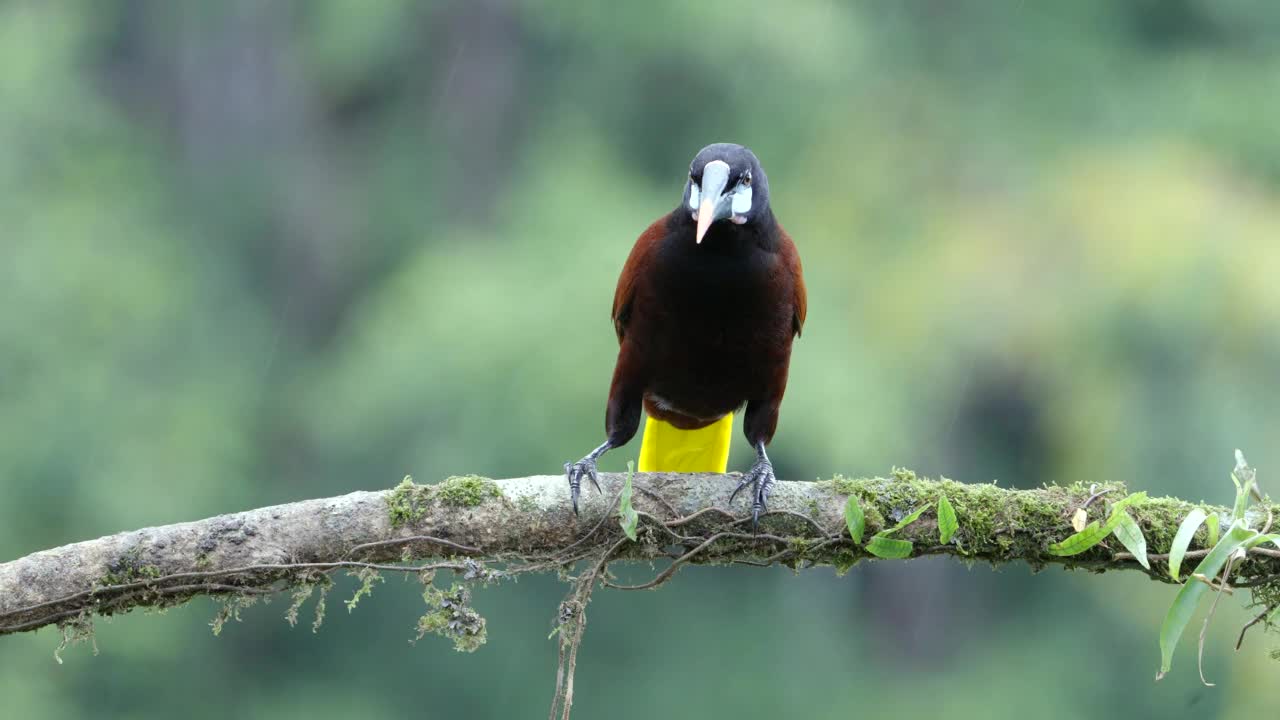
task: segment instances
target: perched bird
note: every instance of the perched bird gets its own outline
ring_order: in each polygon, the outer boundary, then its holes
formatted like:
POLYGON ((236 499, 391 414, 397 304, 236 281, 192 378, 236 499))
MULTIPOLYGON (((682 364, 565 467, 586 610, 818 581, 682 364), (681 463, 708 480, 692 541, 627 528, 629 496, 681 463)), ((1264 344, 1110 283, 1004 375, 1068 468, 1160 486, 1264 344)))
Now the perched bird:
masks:
POLYGON ((746 485, 753 486, 753 524, 765 508, 775 475, 765 449, 774 434, 787 381, 792 340, 800 334, 806 313, 806 294, 798 252, 771 210, 768 180, 756 156, 744 146, 723 143, 706 146, 694 157, 678 208, 651 224, 638 238, 622 270, 614 296, 612 319, 620 346, 606 407, 606 441, 578 462, 565 464, 575 512, 584 475, 598 487, 597 461, 606 451, 626 444, 638 430, 642 406, 649 416, 640 453, 640 471, 725 472, 733 412, 745 406, 744 432, 758 458, 729 501, 746 485))

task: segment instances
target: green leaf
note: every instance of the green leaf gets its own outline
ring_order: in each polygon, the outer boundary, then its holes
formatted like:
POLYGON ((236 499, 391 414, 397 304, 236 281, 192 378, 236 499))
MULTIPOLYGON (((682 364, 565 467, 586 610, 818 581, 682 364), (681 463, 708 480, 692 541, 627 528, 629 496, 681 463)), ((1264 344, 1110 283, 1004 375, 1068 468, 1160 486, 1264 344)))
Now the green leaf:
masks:
POLYGON ((1123 509, 1117 512, 1122 516, 1114 531, 1115 536, 1146 570, 1150 570, 1150 564, 1147 555, 1147 543, 1140 527, 1127 510, 1123 509))
POLYGON ((638 514, 632 505, 632 477, 634 470, 634 463, 629 461, 627 474, 620 497, 620 504, 619 508, 620 524, 627 537, 633 542, 637 540, 638 514))
POLYGON ((1112 519, 1114 519, 1115 514, 1121 510, 1137 502, 1148 500, 1147 492, 1143 491, 1141 492, 1133 493, 1118 501, 1112 507, 1112 519))
POLYGON ((888 537, 883 534, 877 534, 870 539, 866 546, 866 550, 872 554, 885 559, 899 559, 909 557, 913 548, 913 542, 888 537))
POLYGON ((1072 556, 1082 553, 1096 545, 1114 531, 1128 514, 1124 508, 1138 501, 1145 500, 1148 495, 1144 492, 1132 494, 1113 504, 1111 514, 1103 525, 1096 521, 1092 522, 1082 530, 1057 543, 1050 545, 1048 551, 1052 554, 1059 556, 1072 556))
POLYGON ((1244 518, 1253 492, 1256 484, 1256 472, 1247 463, 1241 451, 1237 449, 1235 453, 1236 465, 1232 472, 1232 479, 1237 489, 1237 495, 1231 519, 1233 523, 1244 518))
MULTIPOLYGON (((1160 672, 1155 676, 1158 681, 1170 670, 1173 652, 1186 626, 1193 616, 1199 601, 1210 588, 1203 582, 1189 580, 1183 584, 1163 622, 1160 634, 1162 661, 1160 672)), ((1216 577, 1221 571, 1231 554, 1260 535, 1249 528, 1241 521, 1232 524, 1229 530, 1195 569, 1195 573, 1210 578, 1216 577)))
POLYGON ((1271 533, 1273 534, 1260 535, 1248 543, 1248 547, 1252 548, 1265 542, 1270 542, 1278 548, 1280 548, 1280 533, 1271 533))
POLYGON ((864 513, 856 496, 851 495, 848 499, 844 511, 844 515, 849 532, 854 543, 859 546, 862 542, 865 528, 865 518, 864 513))
POLYGON ((1246 485, 1242 485, 1238 484, 1237 491, 1237 497, 1232 511, 1231 522, 1233 523, 1244 519, 1248 508, 1250 488, 1246 485))
POLYGON ((1208 533, 1207 546, 1212 547, 1216 546, 1219 540, 1219 527, 1220 519, 1216 512, 1207 516, 1205 523, 1208 533))
POLYGON ((1111 532, 1111 528, 1102 525, 1097 521, 1092 521, 1084 529, 1072 535, 1058 543, 1051 544, 1048 549, 1051 554, 1059 556, 1071 556, 1079 554, 1093 547, 1103 540, 1111 532))
POLYGON ((958 529, 958 523, 954 509, 948 498, 944 494, 939 498, 938 509, 938 523, 940 538, 940 543, 944 545, 948 544, 958 529))
POLYGON ((878 536, 882 536, 887 537, 893 533, 902 529, 918 519, 929 507, 929 505, 924 505, 914 511, 905 517, 892 527, 879 533, 878 536))
MULTIPOLYGON (((1204 510, 1195 507, 1188 515, 1180 525, 1172 542, 1169 553, 1169 572, 1174 581, 1180 581, 1180 568, 1186 552, 1190 545, 1198 528, 1205 520, 1207 516, 1204 510)), ((1216 543, 1211 542, 1210 547, 1216 543)))

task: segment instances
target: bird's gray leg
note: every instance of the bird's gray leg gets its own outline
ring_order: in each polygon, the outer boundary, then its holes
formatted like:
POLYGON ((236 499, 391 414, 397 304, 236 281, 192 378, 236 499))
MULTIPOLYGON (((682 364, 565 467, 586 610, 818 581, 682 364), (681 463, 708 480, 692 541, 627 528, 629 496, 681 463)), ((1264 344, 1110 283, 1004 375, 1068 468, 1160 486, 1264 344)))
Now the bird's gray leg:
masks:
POLYGON ((749 484, 753 486, 754 496, 752 504, 752 526, 753 532, 757 531, 759 514, 767 510, 767 500, 776 478, 770 461, 765 450, 765 446, 763 440, 756 443, 757 459, 747 474, 732 493, 730 499, 730 504, 741 489, 749 484))
POLYGON ((578 514, 578 501, 580 493, 581 480, 584 476, 588 477, 596 488, 598 492, 602 492, 598 482, 597 459, 614 447, 610 442, 606 441, 576 463, 565 462, 564 468, 570 485, 572 502, 575 514, 578 514))

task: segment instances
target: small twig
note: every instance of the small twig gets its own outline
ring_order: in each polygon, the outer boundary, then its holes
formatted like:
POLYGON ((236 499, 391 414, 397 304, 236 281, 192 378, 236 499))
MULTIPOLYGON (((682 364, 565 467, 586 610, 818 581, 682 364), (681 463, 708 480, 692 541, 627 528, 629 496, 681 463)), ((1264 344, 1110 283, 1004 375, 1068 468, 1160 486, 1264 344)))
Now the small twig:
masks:
POLYGON ((604 575, 609 561, 629 539, 623 537, 602 553, 590 570, 578 578, 569 597, 562 605, 571 607, 574 615, 565 622, 571 625, 562 635, 560 643, 556 688, 549 714, 549 720, 555 720, 558 708, 562 711, 560 717, 564 720, 568 720, 573 700, 573 687, 577 656, 585 629, 585 611, 596 582, 604 575))
MULTIPOLYGON (((761 520, 766 517, 780 515, 794 517, 806 522, 810 524, 821 536, 825 537, 832 534, 814 519, 808 516, 798 512, 787 510, 770 510, 760 515, 761 520)), ((751 520, 753 518, 746 516, 735 520, 731 525, 735 526, 751 520)))
POLYGON ((637 511, 637 516, 641 519, 649 521, 649 526, 660 529, 672 537, 678 542, 686 542, 699 541, 703 538, 699 536, 687 536, 678 533, 670 527, 668 523, 665 523, 655 516, 649 513, 642 511, 637 511))
MULTIPOLYGON (((148 594, 158 598, 189 593, 213 594, 270 595, 280 591, 278 588, 259 588, 213 583, 191 584, 152 589, 148 594)), ((18 632, 49 624, 80 615, 87 611, 100 612, 101 607, 77 607, 24 623, 7 626, 0 626, 0 633, 18 632)))
POLYGON ((1199 573, 1193 573, 1190 578, 1205 584, 1214 591, 1224 592, 1229 595, 1233 595, 1234 591, 1232 587, 1224 583, 1218 583, 1204 575, 1199 573))
POLYGON ((1244 580, 1238 580, 1233 583, 1234 587, 1241 588, 1249 588, 1272 584, 1280 580, 1280 575, 1276 574, 1269 574, 1255 577, 1244 580))
POLYGON ((407 537, 361 544, 350 549, 347 554, 348 557, 356 555, 359 551, 375 548, 417 542, 426 542, 453 548, 461 552, 473 554, 480 554, 482 549, 462 544, 452 541, 428 535, 415 535, 407 537))
POLYGON ((1280 605, 1274 603, 1269 605, 1260 613, 1246 624, 1241 629, 1235 648, 1237 652, 1240 650, 1246 634, 1250 628, 1263 621, 1280 605))
POLYGON ((677 508, 658 492, 640 483, 633 480, 633 487, 637 490, 652 498, 661 504, 670 513, 672 517, 678 517, 680 514, 677 508))
MULTIPOLYGON (((1260 547, 1248 548, 1248 555, 1258 555, 1271 558, 1280 558, 1280 550, 1260 547)), ((1185 552, 1184 559, 1197 559, 1205 557, 1210 553, 1210 548, 1185 552)), ((1115 561, 1131 561, 1137 559, 1129 552, 1117 552, 1112 556, 1115 561)), ((1171 555, 1164 553, 1150 553, 1147 558, 1152 561, 1167 561, 1171 555)))
POLYGON ((684 564, 715 542, 731 533, 716 533, 708 538, 696 547, 673 561, 671 565, 658 574, 654 579, 648 582, 636 585, 617 585, 605 579, 604 586, 620 590, 638 590, 654 588, 664 583, 684 564))
POLYGON ((1081 505, 1081 509, 1086 509, 1099 498, 1113 491, 1110 488, 1095 492, 1093 491, 1096 487, 1096 482, 1095 484, 1091 484, 1090 489, 1091 494, 1087 500, 1081 505))
POLYGON ((652 580, 638 585, 618 585, 606 579, 602 583, 607 587, 620 590, 639 590, 655 588, 661 585, 671 578, 680 567, 695 557, 716 541, 727 538, 753 540, 764 540, 786 544, 791 541, 787 538, 765 533, 754 534, 729 532, 718 532, 709 537, 694 548, 676 559, 652 580))
POLYGON ((787 558, 793 554, 797 554, 812 553, 820 550, 834 543, 841 542, 842 538, 839 536, 835 536, 809 547, 799 550, 791 548, 787 548, 764 559, 760 564, 767 566, 787 558))
MULTIPOLYGON (((25 607, 3 614, 0 618, 17 616, 47 607, 92 597, 107 596, 107 600, 119 600, 131 596, 130 591, 140 589, 152 593, 164 592, 175 586, 165 585, 169 581, 214 578, 265 572, 295 572, 299 570, 326 571, 345 568, 359 568, 395 572, 416 573, 442 569, 465 571, 468 566, 458 563, 439 563, 416 566, 411 566, 350 561, 279 564, 260 564, 215 571, 198 571, 178 573, 121 584, 98 587, 35 605, 25 607)), ((0 626, 0 633, 15 632, 28 627, 30 623, 11 626, 0 626)), ((253 590, 253 586, 229 586, 248 593, 253 590)), ((274 583, 284 578, 275 578, 269 582, 274 583)), ((179 587, 199 587, 199 585, 184 585, 179 587)), ((84 607, 76 607, 75 612, 81 611, 84 607)))
POLYGON ((749 541, 754 540, 765 540, 777 543, 788 544, 791 542, 791 538, 776 535, 768 533, 745 533, 725 531, 717 534, 722 538, 740 539, 749 541))
POLYGON ((715 507, 707 507, 694 512, 686 516, 675 519, 664 523, 667 527, 676 527, 687 524, 704 515, 712 513, 717 513, 725 516, 731 520, 736 520, 737 516, 730 512, 721 508, 715 507))
MULTIPOLYGON (((614 513, 607 509, 599 521, 585 534, 577 540, 566 547, 560 550, 551 557, 557 556, 562 557, 594 535, 610 518, 617 517, 614 513)), ((612 508, 618 505, 622 490, 620 490, 614 496, 608 507, 612 508)))

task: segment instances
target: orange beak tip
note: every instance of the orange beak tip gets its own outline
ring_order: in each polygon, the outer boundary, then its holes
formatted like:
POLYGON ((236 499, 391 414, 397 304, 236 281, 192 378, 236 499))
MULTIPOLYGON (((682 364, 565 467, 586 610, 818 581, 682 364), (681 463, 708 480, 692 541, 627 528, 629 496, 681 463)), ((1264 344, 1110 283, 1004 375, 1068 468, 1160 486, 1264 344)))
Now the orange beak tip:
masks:
POLYGON ((695 239, 696 244, 700 244, 702 241, 711 224, 711 220, 714 214, 714 203, 708 200, 704 200, 699 209, 695 239))

